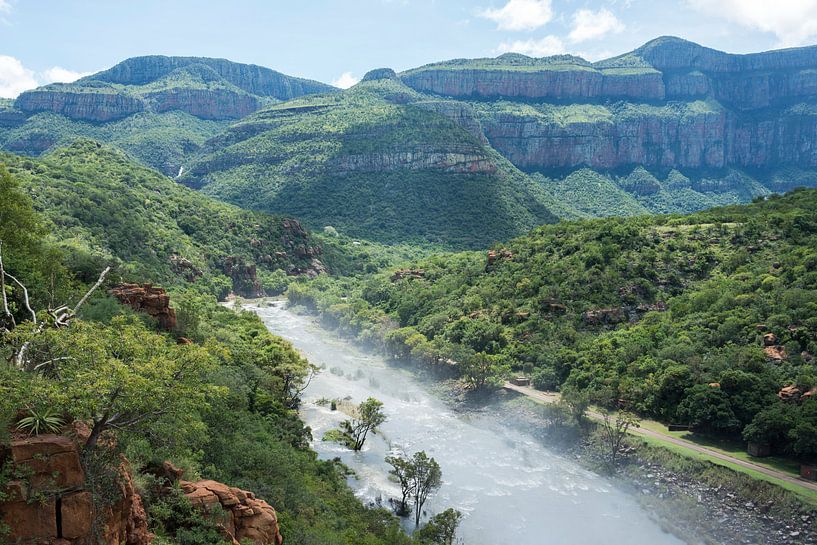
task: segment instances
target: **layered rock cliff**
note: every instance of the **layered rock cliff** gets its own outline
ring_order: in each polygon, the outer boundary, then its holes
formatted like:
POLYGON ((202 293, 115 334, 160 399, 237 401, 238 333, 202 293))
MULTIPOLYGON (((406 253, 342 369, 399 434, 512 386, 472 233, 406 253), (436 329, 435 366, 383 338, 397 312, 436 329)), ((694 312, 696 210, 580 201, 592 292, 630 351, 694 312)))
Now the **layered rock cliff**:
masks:
POLYGON ((334 91, 333 87, 318 82, 291 77, 259 66, 236 63, 221 59, 186 57, 147 56, 129 59, 109 69, 68 84, 53 84, 23 93, 15 101, 14 108, 28 115, 43 112, 57 113, 73 120, 97 122, 105 122, 123 118, 144 111, 162 112, 179 110, 203 119, 239 119, 259 109, 265 100, 287 100, 307 94, 334 91))
MULTIPOLYGON (((607 170, 639 165, 660 168, 772 168, 786 165, 809 168, 817 165, 817 46, 747 55, 730 55, 675 38, 659 38, 630 53, 593 64, 571 55, 534 59, 512 53, 493 59, 457 60, 414 69, 399 75, 404 83, 419 91, 470 101, 478 115, 478 123, 490 144, 520 168, 531 170, 567 169, 585 166, 607 170)), ((463 126, 473 130, 474 121, 466 120, 463 126)))
POLYGON ((87 479, 86 471, 81 461, 79 440, 87 436, 87 429, 78 424, 70 435, 45 434, 31 437, 19 436, 13 439, 8 447, 0 450, 0 467, 5 464, 12 466, 9 474, 21 476, 6 483, 0 503, 0 522, 4 523, 10 532, 8 539, 16 545, 150 545, 153 537, 148 529, 146 516, 140 496, 135 492, 127 464, 123 463, 119 470, 119 481, 113 484, 116 497, 106 502, 95 501, 94 481, 87 479))

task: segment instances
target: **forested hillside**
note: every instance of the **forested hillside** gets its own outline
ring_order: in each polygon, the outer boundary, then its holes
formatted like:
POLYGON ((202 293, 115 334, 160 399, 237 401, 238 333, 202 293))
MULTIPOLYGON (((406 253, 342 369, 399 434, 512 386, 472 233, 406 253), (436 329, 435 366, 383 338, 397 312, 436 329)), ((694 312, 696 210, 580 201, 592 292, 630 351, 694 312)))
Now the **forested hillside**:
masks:
POLYGON ((809 393, 817 384, 813 358, 817 350, 817 190, 800 190, 749 205, 720 208, 688 216, 662 216, 566 222, 541 228, 489 251, 436 255, 394 271, 352 279, 322 278, 290 287, 290 301, 316 307, 327 319, 364 340, 380 343, 389 353, 436 365, 454 361, 459 372, 479 385, 512 369, 532 375, 535 387, 585 393, 595 402, 606 405, 620 403, 666 422, 689 424, 700 431, 770 443, 775 450, 806 458, 816 455, 817 408, 809 393))
POLYGON ((179 180, 212 196, 246 207, 295 215, 317 230, 328 225, 352 236, 383 242, 428 242, 472 247, 511 237, 542 223, 556 220, 550 209, 559 207, 541 188, 486 145, 481 135, 465 128, 435 110, 447 107, 441 102, 423 102, 423 97, 400 82, 391 70, 372 71, 362 83, 342 93, 310 96, 266 108, 233 125, 226 133, 208 142, 179 180))
MULTIPOLYGON (((168 460, 183 470, 185 479, 216 479, 251 490, 274 506, 278 522, 266 529, 286 535, 287 543, 404 544, 411 542, 389 511, 364 508, 347 486, 345 468, 332 461, 318 461, 308 446, 310 433, 297 416, 301 388, 312 367, 287 342, 270 334, 255 315, 226 309, 205 291, 218 283, 218 272, 203 267, 201 282, 171 296, 180 318, 172 332, 157 331, 155 321, 115 303, 106 292, 115 280, 108 276, 95 292, 84 278, 98 275, 108 259, 88 259, 98 243, 126 258, 122 266, 131 280, 151 279, 151 253, 167 242, 169 219, 154 207, 150 219, 130 210, 151 204, 145 200, 118 201, 120 191, 132 190, 143 199, 165 198, 164 207, 185 205, 183 187, 165 192, 161 177, 127 163, 120 155, 87 142, 40 161, 11 160, 14 176, 0 168, 0 288, 3 292, 0 325, 0 437, 5 445, 0 454, 0 488, 4 491, 0 525, 0 541, 12 530, 3 521, 23 525, 35 535, 99 536, 117 530, 111 515, 142 496, 123 530, 134 543, 148 543, 147 531, 156 534, 154 542, 166 545, 211 545, 224 540, 224 512, 196 509, 177 484, 164 482, 168 460), (21 444, 30 451, 44 444, 62 447, 56 456, 38 458, 35 466, 15 464, 21 444), (70 445, 79 443, 79 465, 69 474, 40 475, 49 464, 71 462, 70 445), (48 219, 34 210, 33 203, 50 205, 48 219), (104 192, 97 176, 119 185, 104 192), (31 490, 33 502, 17 496, 15 491, 31 490), (163 239, 139 220, 152 220, 163 239), (71 184, 81 190, 85 200, 69 190, 71 184), (93 212, 93 222, 79 211, 93 212)), ((230 222, 251 216, 194 195, 190 203, 203 206, 200 228, 224 238, 230 222)), ((195 249, 195 233, 183 240, 195 249)))
POLYGON ((105 265, 115 265, 115 275, 128 280, 150 280, 171 285, 196 286, 222 298, 231 291, 249 295, 280 291, 285 285, 287 275, 315 274, 325 269, 320 261, 321 247, 295 220, 246 211, 216 201, 177 184, 157 172, 142 166, 118 150, 86 140, 80 140, 70 146, 57 149, 37 160, 8 154, 0 155, 0 162, 32 197, 35 208, 43 215, 52 237, 66 252, 66 257, 87 282, 105 265))

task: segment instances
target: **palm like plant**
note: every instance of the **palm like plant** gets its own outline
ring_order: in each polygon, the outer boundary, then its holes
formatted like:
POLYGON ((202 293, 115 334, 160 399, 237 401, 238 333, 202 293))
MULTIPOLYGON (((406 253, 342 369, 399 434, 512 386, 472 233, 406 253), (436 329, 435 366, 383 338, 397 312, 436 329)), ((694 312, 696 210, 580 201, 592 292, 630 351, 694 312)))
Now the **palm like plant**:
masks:
POLYGON ((39 412, 31 408, 28 416, 19 420, 17 424, 17 429, 21 431, 28 431, 29 435, 38 435, 42 433, 58 433, 64 424, 64 420, 58 416, 50 409, 39 412))

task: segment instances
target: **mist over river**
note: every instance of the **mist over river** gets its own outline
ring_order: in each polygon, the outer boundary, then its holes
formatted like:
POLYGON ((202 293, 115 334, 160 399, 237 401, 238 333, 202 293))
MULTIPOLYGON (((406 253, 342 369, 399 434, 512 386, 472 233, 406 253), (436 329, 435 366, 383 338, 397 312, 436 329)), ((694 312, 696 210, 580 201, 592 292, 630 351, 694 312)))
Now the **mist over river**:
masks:
POLYGON ((430 515, 452 506, 465 514, 459 533, 466 545, 597 545, 677 545, 683 542, 664 532, 632 496, 618 489, 605 478, 582 468, 575 463, 550 451, 524 429, 516 429, 491 411, 457 411, 435 395, 430 387, 412 373, 387 363, 382 357, 368 353, 322 328, 314 318, 288 311, 283 300, 244 308, 257 312, 271 331, 293 343, 312 363, 324 369, 312 380, 304 395, 302 417, 313 430, 313 447, 323 459, 340 457, 359 477, 350 481, 358 496, 367 503, 399 496, 399 487, 388 479, 388 466, 383 459, 390 453, 425 451, 439 462, 443 472, 444 485, 425 507, 430 515), (345 415, 315 404, 321 398, 343 398, 349 395, 356 404, 372 395, 383 402, 388 419, 377 436, 370 436, 362 452, 354 453, 339 445, 319 440, 326 431, 336 427, 345 415))

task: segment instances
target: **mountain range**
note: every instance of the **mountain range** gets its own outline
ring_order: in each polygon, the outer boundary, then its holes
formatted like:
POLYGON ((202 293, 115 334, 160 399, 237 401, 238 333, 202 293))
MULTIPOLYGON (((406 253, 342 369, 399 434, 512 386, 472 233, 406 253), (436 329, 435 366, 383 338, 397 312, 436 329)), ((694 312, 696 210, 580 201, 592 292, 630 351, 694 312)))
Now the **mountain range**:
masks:
POLYGON ((15 101, 0 103, 0 146, 12 152, 36 155, 76 137, 85 136, 121 147, 140 161, 210 195, 244 207, 296 216, 313 228, 334 227, 349 235, 383 241, 428 241, 470 248, 510 237, 559 218, 686 212, 723 204, 735 203, 817 182, 817 46, 742 55, 724 53, 677 38, 658 38, 627 54, 593 63, 571 55, 537 58, 510 53, 495 58, 450 60, 396 73, 389 69, 372 70, 358 85, 343 91, 315 82, 289 77, 264 68, 214 59, 151 56, 135 58, 70 84, 54 84, 21 94, 15 101))

